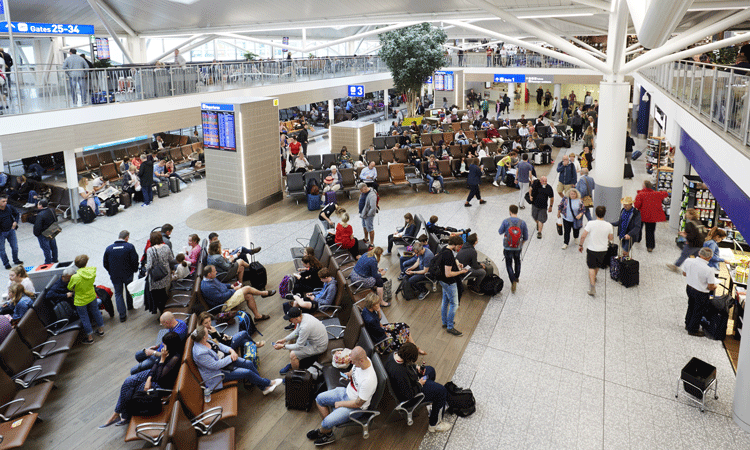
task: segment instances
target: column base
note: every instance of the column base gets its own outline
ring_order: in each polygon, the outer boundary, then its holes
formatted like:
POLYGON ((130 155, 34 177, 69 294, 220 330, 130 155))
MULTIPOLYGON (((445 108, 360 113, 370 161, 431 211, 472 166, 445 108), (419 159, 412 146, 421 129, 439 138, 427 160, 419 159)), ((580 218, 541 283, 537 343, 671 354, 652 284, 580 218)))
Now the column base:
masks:
POLYGON ((735 423, 742 429, 746 432, 750 433, 750 424, 744 421, 733 411, 732 417, 735 423))
POLYGON ((605 220, 609 222, 613 222, 617 220, 621 209, 622 187, 608 187, 597 183, 594 193, 594 205, 602 205, 606 207, 607 211, 605 215, 605 220))
POLYGON ((208 199, 207 204, 208 208, 247 216, 264 208, 280 201, 283 200, 283 192, 278 192, 248 205, 243 205, 231 203, 213 199, 208 199))

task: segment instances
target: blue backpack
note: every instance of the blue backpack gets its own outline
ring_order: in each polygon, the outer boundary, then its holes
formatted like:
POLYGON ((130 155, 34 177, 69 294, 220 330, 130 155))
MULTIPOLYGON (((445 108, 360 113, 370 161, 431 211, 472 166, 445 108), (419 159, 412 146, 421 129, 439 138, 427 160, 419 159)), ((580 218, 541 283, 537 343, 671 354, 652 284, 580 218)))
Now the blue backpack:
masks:
POLYGON ((236 318, 238 322, 239 326, 239 331, 246 331, 251 338, 255 333, 260 334, 255 325, 253 318, 248 314, 245 311, 239 310, 236 318))

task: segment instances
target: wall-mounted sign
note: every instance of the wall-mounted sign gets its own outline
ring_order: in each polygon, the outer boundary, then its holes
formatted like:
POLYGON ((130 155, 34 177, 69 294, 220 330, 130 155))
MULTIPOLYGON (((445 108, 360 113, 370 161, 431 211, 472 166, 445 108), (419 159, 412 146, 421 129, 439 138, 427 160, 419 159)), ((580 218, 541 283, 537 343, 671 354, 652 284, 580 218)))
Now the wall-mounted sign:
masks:
POLYGON ((425 84, 432 84, 432 76, 429 76, 426 81, 425 84))
POLYGON ((554 83, 554 75, 526 75, 526 83, 533 84, 550 84, 554 83))
POLYGON ((655 110, 654 119, 656 122, 661 128, 661 129, 663 133, 666 129, 666 123, 667 117, 665 113, 656 105, 655 106, 655 110))
POLYGON ((235 122, 233 105, 229 104, 209 104, 201 103, 202 126, 204 142, 204 147, 208 148, 231 151, 236 151, 235 122))
POLYGON ((436 71, 433 78, 434 84, 434 89, 440 91, 454 91, 454 75, 453 71, 436 71))
MULTIPOLYGON (((14 33, 27 34, 42 34, 65 35, 94 35, 94 25, 68 24, 55 24, 39 23, 17 22, 11 22, 12 30, 14 33)), ((8 28, 7 22, 0 22, 0 33, 8 33, 8 28)))
POLYGON ((348 88, 348 96, 351 97, 364 97, 365 91, 365 89, 363 85, 349 85, 348 88))
POLYGON ((493 80, 494 82, 499 83, 524 83, 526 80, 526 76, 523 74, 495 74, 493 80))

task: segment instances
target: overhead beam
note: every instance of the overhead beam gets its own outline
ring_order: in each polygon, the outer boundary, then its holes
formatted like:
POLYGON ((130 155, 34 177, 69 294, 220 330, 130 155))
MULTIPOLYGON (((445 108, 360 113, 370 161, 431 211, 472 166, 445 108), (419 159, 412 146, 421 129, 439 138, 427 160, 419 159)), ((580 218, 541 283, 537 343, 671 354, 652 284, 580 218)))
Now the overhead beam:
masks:
POLYGON ((216 35, 211 34, 206 37, 183 48, 179 50, 186 53, 197 47, 201 46, 212 41, 212 40, 216 39, 216 35))
POLYGON ((136 31, 123 19, 103 0, 94 0, 100 8, 110 16, 114 22, 118 24, 123 30, 133 37, 138 37, 136 31))
POLYGON ((373 35, 378 35, 386 32, 408 27, 417 24, 417 22, 404 22, 400 23, 354 35, 315 46, 309 47, 304 49, 303 52, 308 52, 332 46, 373 35))
MULTIPOLYGON (((224 36, 230 38, 236 39, 243 40, 273 47, 278 47, 283 45, 280 43, 275 43, 271 41, 234 33, 217 33, 218 36, 224 36)), ((284 47, 292 51, 300 52, 304 52, 304 48, 285 45, 284 47)))
MULTIPOLYGON (((471 24, 467 24, 459 21, 448 21, 455 26, 480 32, 487 36, 490 36, 521 47, 531 50, 535 52, 590 69, 595 70, 599 70, 577 58, 567 54, 562 53, 509 36, 479 27, 471 24)), ((599 63, 603 64, 602 62, 597 60, 599 63)), ((590 59, 596 59, 592 57, 590 59)))
POLYGON ((608 34, 607 49, 607 63, 611 68, 613 77, 612 82, 619 82, 623 80, 623 76, 619 71, 625 61, 625 50, 627 27, 629 15, 628 4, 626 0, 612 0, 612 7, 609 17, 609 25, 610 33, 608 34))
POLYGON ((574 3, 583 5, 596 8, 608 12, 610 9, 610 4, 604 1, 600 0, 570 0, 574 3))
POLYGON ((608 35, 608 30, 590 25, 578 23, 569 19, 559 18, 554 18, 556 20, 586 29, 599 34, 600 35, 608 35))
MULTIPOLYGON (((357 54, 358 51, 362 44, 365 39, 365 37, 363 37, 359 42, 353 52, 353 54, 357 54)), ((361 32, 363 32, 368 31, 370 28, 370 26, 368 26, 361 30, 361 32)))
POLYGON ((625 54, 626 56, 632 54, 639 52, 643 50, 642 46, 638 45, 631 50, 626 49, 625 54))
POLYGON ((120 49, 123 55, 128 61, 129 63, 134 64, 135 62, 133 58, 130 55, 127 49, 123 44, 119 38, 117 34, 109 23, 104 16, 104 14, 96 1, 97 0, 87 0, 92 9, 104 26, 107 31, 120 49))
POLYGON ((198 38, 204 35, 194 35, 189 38, 176 46, 165 52, 156 58, 149 61, 149 64, 154 64, 157 62, 173 53, 176 50, 183 48, 191 42, 198 38))
POLYGON ((611 69, 603 62, 571 43, 560 37, 555 35, 528 22, 520 19, 513 15, 484 0, 467 0, 471 3, 502 19, 516 27, 535 35, 550 44, 575 57, 580 61, 606 75, 611 73, 611 69))
POLYGON ((653 62, 671 54, 693 43, 702 38, 727 29, 750 18, 750 8, 736 13, 724 19, 692 32, 685 32, 669 40, 662 46, 657 49, 651 50, 627 63, 622 67, 625 73, 637 71, 653 62))
POLYGON ((750 40, 750 32, 735 35, 735 36, 700 46, 695 47, 679 52, 668 55, 645 65, 639 68, 638 70, 679 60, 732 45, 750 40))
POLYGON ((739 1, 728 1, 716 2, 710 1, 698 2, 694 2, 688 9, 688 11, 706 11, 725 10, 729 10, 733 9, 735 10, 746 9, 748 5, 747 1, 743 0, 739 1))
POLYGON ((566 37, 583 48, 589 51, 590 53, 599 58, 606 58, 606 54, 601 51, 582 41, 574 36, 570 35, 566 37))

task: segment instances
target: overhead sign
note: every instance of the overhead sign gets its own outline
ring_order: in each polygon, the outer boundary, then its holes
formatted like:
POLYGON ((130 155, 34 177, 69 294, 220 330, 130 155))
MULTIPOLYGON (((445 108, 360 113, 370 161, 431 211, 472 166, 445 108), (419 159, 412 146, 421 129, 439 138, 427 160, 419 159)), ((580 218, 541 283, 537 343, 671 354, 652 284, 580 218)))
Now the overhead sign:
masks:
POLYGON ((214 111, 234 111, 234 108, 232 104, 210 104, 202 103, 201 105, 201 109, 203 110, 214 111))
POLYGON ((524 83, 526 80, 526 76, 523 74, 495 74, 493 80, 494 82, 499 83, 524 83))
POLYGON ((436 70, 435 75, 451 75, 455 72, 451 71, 437 71, 436 70))
POLYGON ((136 137, 122 140, 121 140, 100 144, 84 147, 83 150, 84 152, 92 150, 100 149, 128 143, 136 142, 145 140, 149 139, 149 135, 144 135, 136 137))
POLYGON ((0 3, 0 15, 4 15, 5 14, 4 9, 4 4, 1 0, 0 3))
POLYGON ((554 81, 554 75, 526 75, 526 83, 535 84, 552 84, 554 81))
POLYGON ((425 84, 432 84, 432 76, 429 76, 426 81, 425 84))
POLYGON ((365 91, 365 90, 363 85, 349 85, 348 88, 348 96, 351 97, 364 97, 365 91))
MULTIPOLYGON (((17 22, 11 22, 12 30, 14 33, 27 34, 42 34, 65 35, 94 35, 94 25, 68 24, 57 24, 39 23, 17 22)), ((7 22, 0 22, 0 33, 8 33, 8 28, 7 22)))

